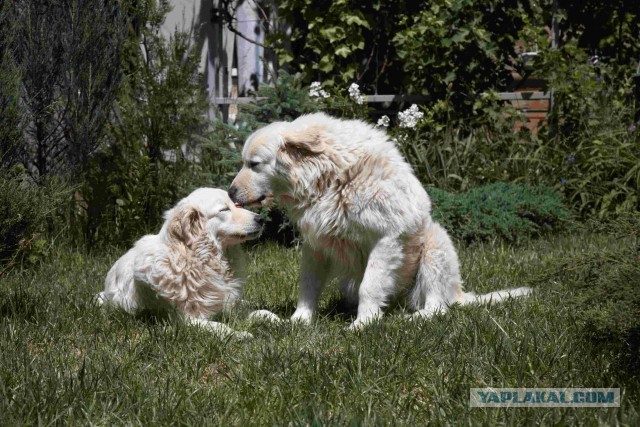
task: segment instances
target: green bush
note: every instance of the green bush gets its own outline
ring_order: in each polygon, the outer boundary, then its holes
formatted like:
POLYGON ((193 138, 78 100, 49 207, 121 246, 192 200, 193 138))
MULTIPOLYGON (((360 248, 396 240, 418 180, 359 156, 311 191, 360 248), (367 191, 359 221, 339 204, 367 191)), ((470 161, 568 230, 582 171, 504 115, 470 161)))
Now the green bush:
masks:
POLYGON ((393 42, 405 71, 405 85, 410 93, 422 93, 436 100, 448 99, 456 105, 451 118, 462 124, 470 118, 475 100, 488 90, 506 90, 513 79, 511 72, 517 64, 513 54, 514 41, 523 27, 526 16, 522 2, 498 0, 440 0, 421 3, 421 10, 414 14, 403 15, 400 19, 399 31, 393 36, 393 42))
POLYGON ((240 106, 240 124, 251 131, 274 121, 291 121, 303 114, 318 112, 323 105, 309 97, 309 89, 301 83, 300 75, 291 75, 282 69, 278 74, 275 84, 271 86, 261 86, 254 94, 258 99, 247 105, 240 106))
POLYGON ((433 204, 433 218, 444 226, 453 237, 468 243, 476 241, 500 238, 512 242, 520 242, 548 231, 560 229, 571 216, 569 211, 564 207, 561 197, 548 188, 541 186, 532 187, 524 185, 501 183, 495 183, 476 188, 465 193, 453 194, 434 188, 427 189, 433 204))
POLYGON ((7 265, 25 257, 32 260, 45 251, 46 241, 43 237, 53 213, 60 208, 68 198, 71 189, 62 182, 50 182, 42 186, 35 185, 23 174, 11 174, 4 172, 0 174, 0 259, 0 276, 7 265))
MULTIPOLYGON (((563 194, 569 206, 583 217, 596 215, 603 218, 640 210, 640 131, 634 122, 631 96, 632 84, 630 79, 614 81, 614 70, 602 65, 598 72, 588 64, 587 56, 581 53, 579 60, 581 72, 569 75, 565 73, 550 82, 558 88, 556 100, 549 119, 551 123, 536 134, 526 131, 514 132, 515 120, 519 118, 511 108, 498 106, 493 95, 487 94, 476 101, 474 118, 466 126, 459 126, 447 119, 454 105, 445 99, 421 110, 424 116, 414 128, 391 127, 390 132, 397 141, 398 147, 412 165, 419 179, 425 184, 456 192, 499 181, 548 186, 563 194)), ((567 70, 579 67, 566 57, 563 65, 567 70)), ((553 55, 555 67, 564 60, 561 55, 553 55)))

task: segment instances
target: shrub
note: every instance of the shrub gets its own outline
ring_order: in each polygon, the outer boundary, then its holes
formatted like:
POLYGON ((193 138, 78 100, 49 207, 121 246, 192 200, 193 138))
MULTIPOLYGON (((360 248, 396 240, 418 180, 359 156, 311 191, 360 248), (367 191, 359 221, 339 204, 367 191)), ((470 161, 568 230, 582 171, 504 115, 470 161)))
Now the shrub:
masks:
POLYGON ((429 107, 419 109, 424 116, 414 124, 405 125, 399 120, 399 126, 390 128, 390 133, 397 142, 398 148, 413 167, 417 177, 426 185, 433 186, 455 192, 464 191, 492 182, 522 180, 535 183, 535 179, 531 181, 527 180, 527 168, 521 157, 531 151, 531 135, 525 132, 513 132, 515 121, 519 116, 512 107, 499 104, 495 93, 486 93, 475 102, 473 108, 473 117, 463 126, 450 119, 455 107, 448 98, 434 103, 429 107))
MULTIPOLYGON (((36 182, 45 181, 50 177, 58 175, 79 175, 90 156, 103 141, 105 128, 121 78, 120 55, 128 22, 122 13, 119 2, 61 0, 57 1, 17 0, 10 2, 3 2, 0 23, 3 27, 9 20, 11 33, 1 44, 9 45, 0 54, 4 71, 14 69, 19 79, 19 92, 10 85, 0 91, 0 98, 20 96, 9 112, 20 110, 20 143, 13 142, 13 153, 19 148, 19 156, 12 155, 12 164, 21 163, 36 182)), ((0 70, 0 83, 5 84, 2 74, 0 70)))
POLYGON ((405 72, 405 85, 411 93, 422 93, 431 96, 435 100, 447 99, 455 104, 451 119, 461 123, 469 119, 475 101, 484 91, 506 89, 512 80, 511 70, 516 64, 513 58, 514 40, 524 24, 523 7, 504 0, 461 0, 443 1, 422 2, 422 8, 415 14, 403 15, 400 19, 399 31, 393 36, 393 42, 405 72))
POLYGON ((428 191, 433 203, 433 217, 445 227, 454 238, 467 242, 499 238, 512 242, 520 242, 548 231, 560 229, 571 216, 563 204, 560 196, 548 188, 541 186, 534 187, 515 184, 498 183, 486 185, 461 194, 453 194, 430 187, 428 191))
POLYGON ((309 97, 309 89, 301 84, 300 75, 291 75, 282 69, 278 74, 275 84, 271 86, 263 86, 253 93, 257 98, 250 104, 242 106, 240 110, 241 116, 240 122, 253 131, 259 127, 275 121, 290 121, 303 114, 317 112, 321 105, 309 97))
POLYGON ((9 2, 1 2, 0 7, 0 167, 10 167, 19 162, 21 148, 21 138, 25 119, 21 116, 20 105, 20 87, 22 70, 18 66, 12 54, 12 48, 14 41, 17 24, 9 15, 10 7, 9 2))
POLYGON ((68 198, 70 191, 69 187, 59 181, 48 182, 45 186, 37 186, 22 173, 9 174, 3 171, 0 175, 0 265, 3 265, 0 274, 6 269, 7 264, 11 265, 17 260, 31 255, 35 256, 44 251, 46 242, 41 234, 47 230, 47 223, 54 212, 61 207, 68 198))
POLYGON ((631 72, 633 67, 626 67, 626 73, 620 74, 620 69, 602 59, 595 64, 583 51, 569 43, 558 50, 545 52, 539 60, 541 71, 554 89, 554 104, 549 116, 550 124, 541 135, 539 146, 525 157, 531 168, 541 171, 540 180, 559 189, 566 195, 568 202, 584 215, 595 215, 605 217, 640 209, 640 135, 634 122, 631 72))

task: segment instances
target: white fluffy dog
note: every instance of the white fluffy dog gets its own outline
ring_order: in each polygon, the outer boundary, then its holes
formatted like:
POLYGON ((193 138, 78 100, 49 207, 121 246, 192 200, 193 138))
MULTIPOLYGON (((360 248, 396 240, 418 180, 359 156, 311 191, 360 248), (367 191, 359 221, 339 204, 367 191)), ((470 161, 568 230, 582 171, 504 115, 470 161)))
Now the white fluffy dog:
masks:
POLYGON ((463 291, 458 259, 455 249, 445 230, 432 220, 430 199, 410 167, 385 132, 361 121, 336 119, 322 113, 303 116, 291 122, 276 122, 256 131, 247 139, 242 152, 243 166, 230 187, 229 194, 236 204, 247 206, 259 204, 268 205, 274 198, 284 207, 303 235, 301 278, 298 306, 291 319, 309 323, 315 310, 322 287, 333 277, 338 277, 347 296, 358 303, 357 317, 350 328, 356 328, 379 316, 390 299, 401 292, 406 294, 409 307, 416 311, 415 316, 429 316, 456 303, 464 304, 476 301, 497 301, 506 297, 528 294, 528 287, 477 296, 463 291))
POLYGON ((224 324, 207 320, 207 316, 221 311, 237 302, 242 297, 242 288, 245 277, 244 254, 238 244, 244 241, 255 238, 261 233, 263 220, 259 215, 235 206, 225 191, 218 189, 202 188, 196 190, 164 214, 165 221, 159 233, 143 237, 113 265, 105 280, 105 290, 98 295, 99 303, 109 303, 134 314, 143 310, 160 311, 176 309, 188 323, 199 325, 218 334, 233 334, 232 330, 224 324))

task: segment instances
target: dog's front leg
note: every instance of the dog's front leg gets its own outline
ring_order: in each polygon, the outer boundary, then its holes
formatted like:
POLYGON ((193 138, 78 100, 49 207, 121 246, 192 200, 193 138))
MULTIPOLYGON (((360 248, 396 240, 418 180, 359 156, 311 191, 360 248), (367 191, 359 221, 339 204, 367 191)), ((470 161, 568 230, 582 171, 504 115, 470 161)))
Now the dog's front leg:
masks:
POLYGON ((326 281, 329 276, 330 264, 329 260, 320 252, 312 249, 307 244, 303 244, 300 286, 298 303, 295 311, 291 318, 292 321, 301 322, 307 324, 311 322, 314 313, 317 308, 319 296, 326 281))
POLYGON ((404 256, 402 244, 399 238, 387 236, 380 239, 369 254, 367 265, 358 293, 358 301, 359 299, 357 318, 348 328, 352 330, 360 328, 383 314, 382 310, 396 290, 397 271, 401 268, 404 256))

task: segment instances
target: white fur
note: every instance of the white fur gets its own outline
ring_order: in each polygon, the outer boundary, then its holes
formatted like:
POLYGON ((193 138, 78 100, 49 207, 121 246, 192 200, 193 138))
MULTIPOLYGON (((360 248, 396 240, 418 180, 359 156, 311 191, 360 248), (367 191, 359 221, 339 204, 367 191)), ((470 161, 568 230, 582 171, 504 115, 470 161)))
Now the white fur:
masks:
POLYGON ((389 300, 402 291, 406 291, 408 305, 421 317, 444 311, 453 303, 496 302, 507 297, 527 294, 531 290, 523 288, 477 296, 462 291, 459 263, 455 248, 445 230, 430 218, 431 203, 428 195, 408 164, 385 132, 359 120, 340 120, 321 113, 302 116, 292 122, 277 122, 258 130, 247 139, 243 151, 243 167, 228 190, 233 200, 242 205, 266 204, 272 199, 279 201, 304 235, 299 300, 292 320, 308 322, 312 319, 323 286, 333 277, 338 277, 347 296, 358 303, 357 317, 350 328, 356 328, 382 315, 382 311, 389 300), (411 255, 419 253, 419 262, 415 268, 409 268, 411 255), (411 273, 409 278, 403 277, 405 269, 411 273), (410 242, 419 243, 413 250, 410 242))
MULTIPOLYGON (((201 188, 193 192, 164 214, 165 221, 159 233, 143 237, 113 265, 106 277, 104 291, 98 295, 98 302, 111 304, 133 315, 143 310, 156 311, 173 311, 175 298, 184 297, 189 290, 180 287, 175 270, 168 267, 169 259, 182 270, 198 268, 206 270, 189 272, 200 278, 196 286, 214 285, 215 292, 196 294, 186 304, 199 304, 205 307, 230 306, 240 299, 245 278, 245 255, 237 244, 244 240, 257 237, 262 227, 255 221, 258 216, 250 212, 235 207, 224 190, 201 188), (214 263, 190 264, 187 256, 179 257, 172 250, 173 241, 170 234, 171 223, 182 209, 188 207, 196 208, 206 222, 200 243, 187 250, 185 245, 182 249, 195 259, 212 259, 214 263), (221 256, 213 257, 211 251, 220 251, 221 256), (233 272, 231 276, 223 272, 233 272)), ((234 335, 248 338, 251 334, 243 332, 236 333, 225 324, 208 320, 205 315, 195 315, 182 311, 179 315, 189 324, 199 326, 220 335, 234 335)), ((262 314, 263 319, 269 317, 262 314)))

